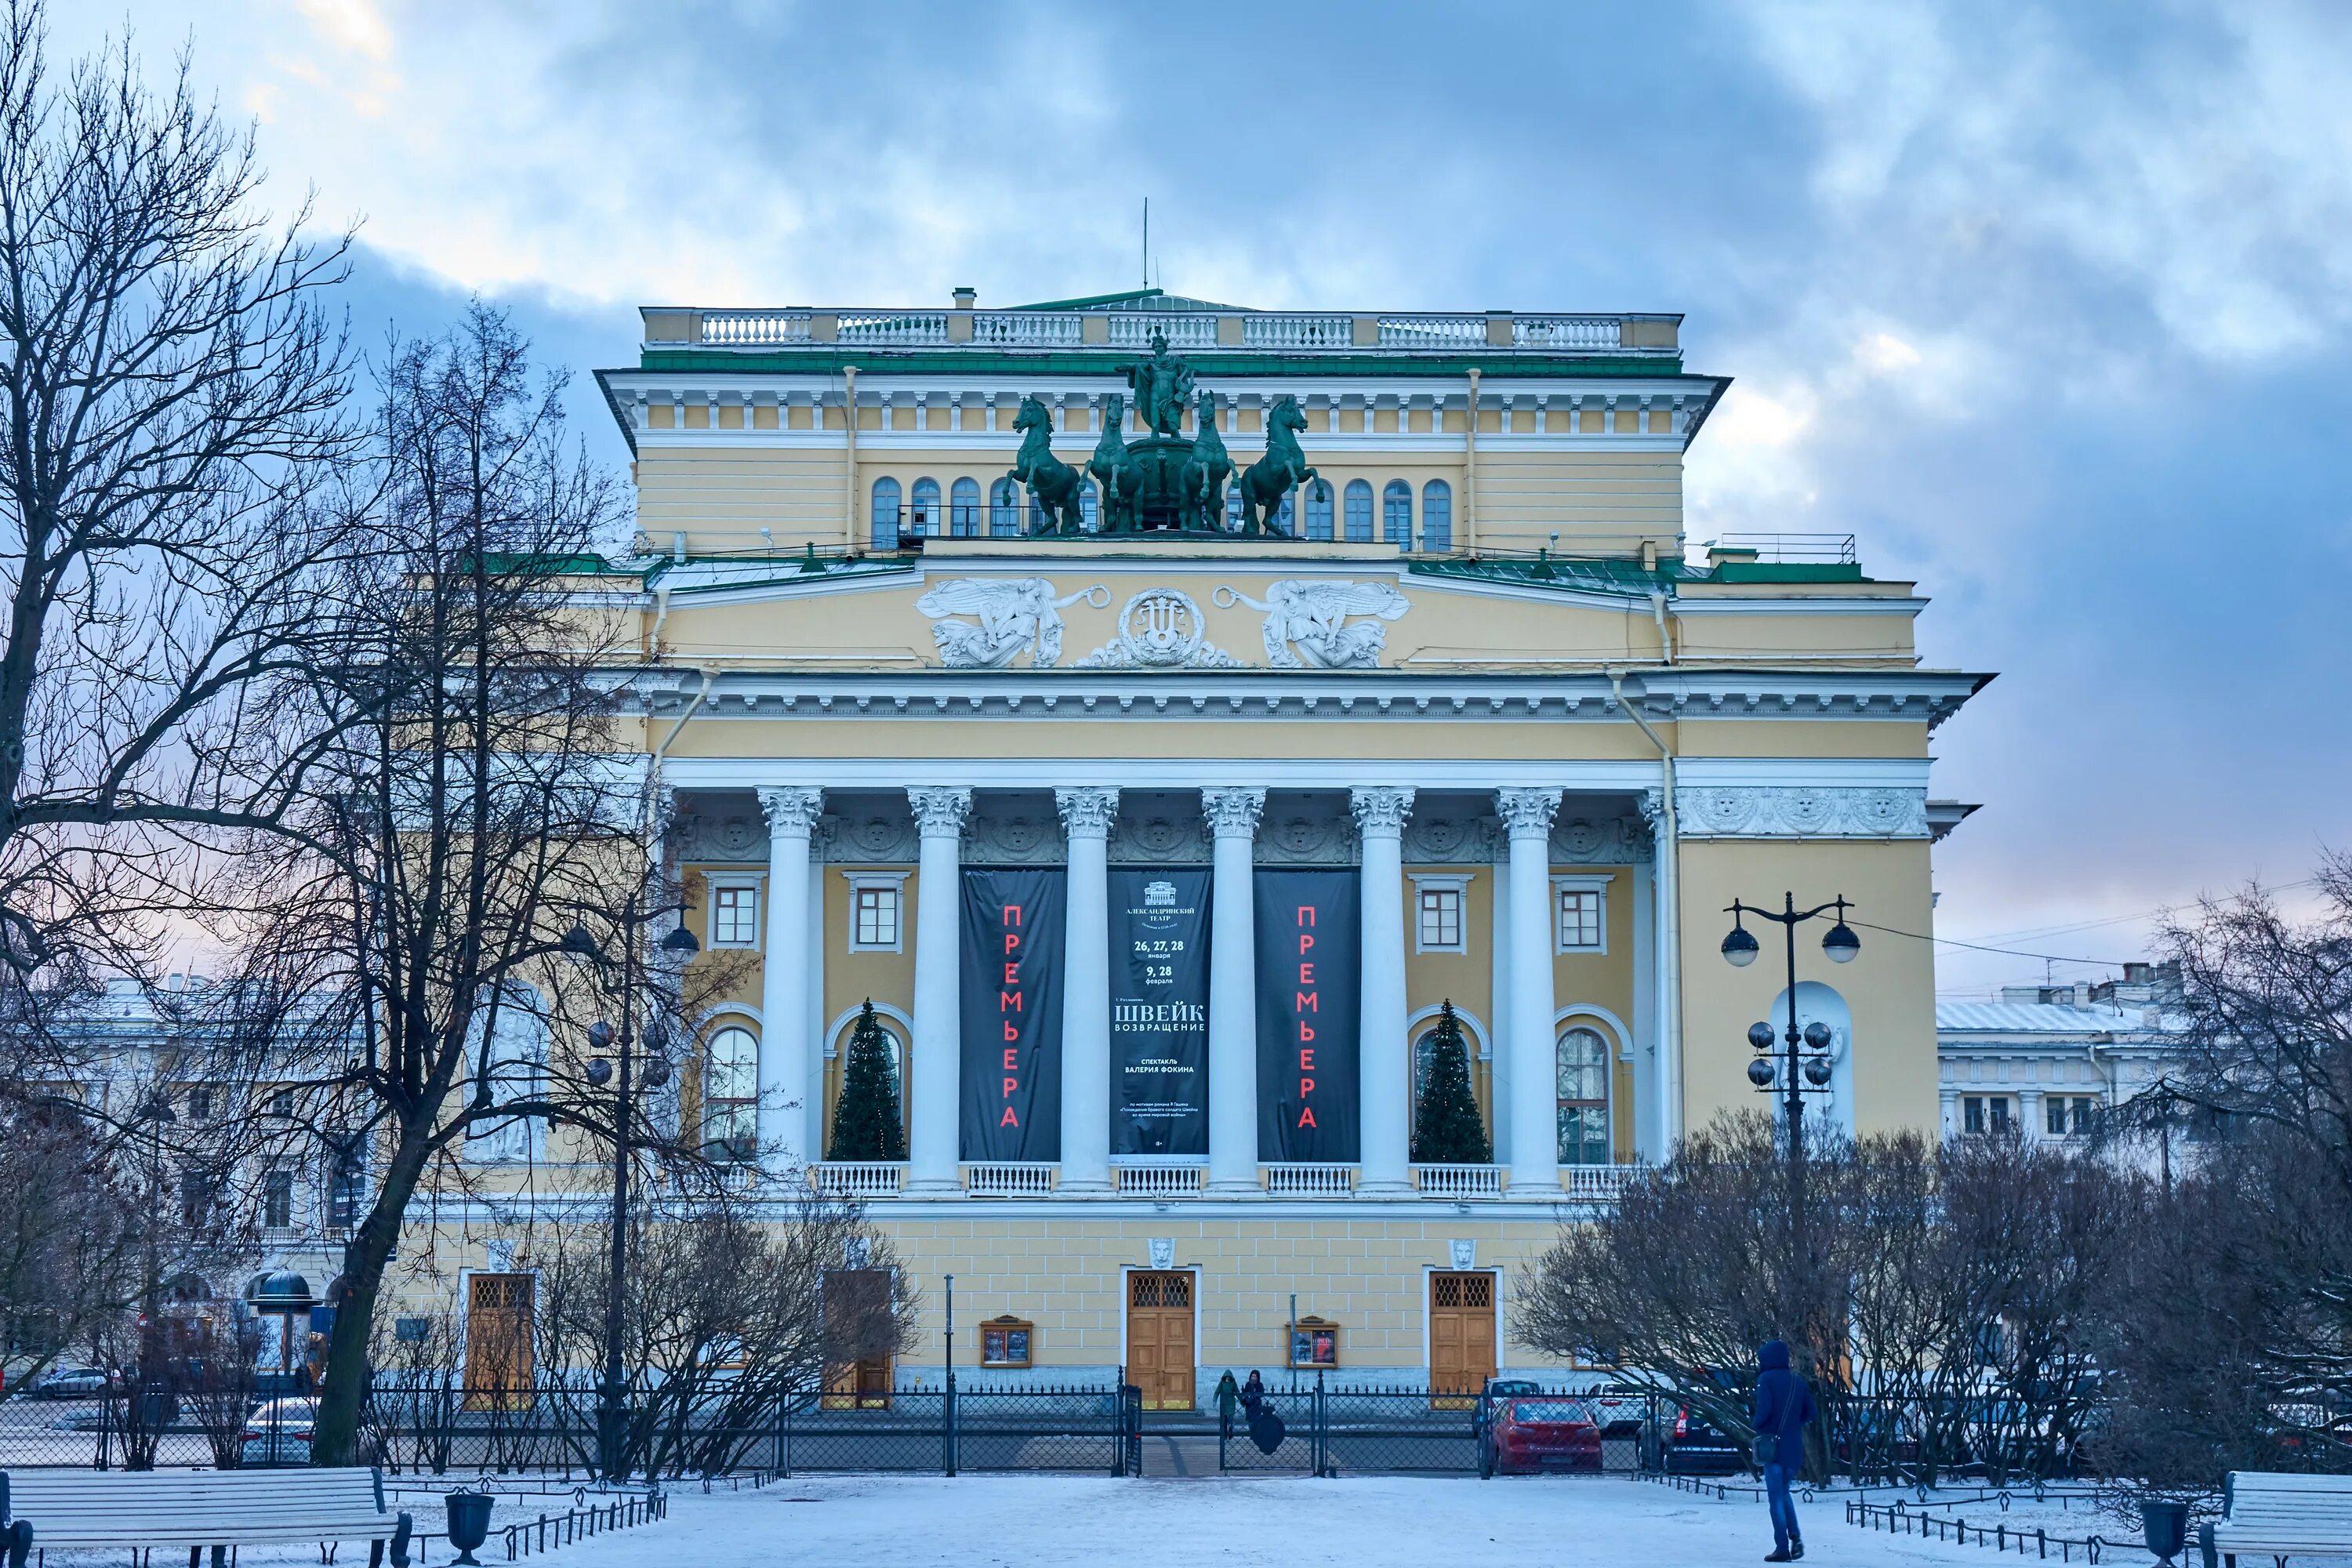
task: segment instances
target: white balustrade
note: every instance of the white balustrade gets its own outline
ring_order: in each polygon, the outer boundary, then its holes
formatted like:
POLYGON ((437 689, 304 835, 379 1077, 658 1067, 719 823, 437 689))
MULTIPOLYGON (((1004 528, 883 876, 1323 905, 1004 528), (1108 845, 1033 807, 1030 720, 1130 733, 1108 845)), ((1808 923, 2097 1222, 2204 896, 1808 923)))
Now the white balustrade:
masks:
POLYGON ((1264 1166, 1265 1194, 1270 1196, 1344 1197, 1352 1196, 1357 1167, 1346 1164, 1311 1163, 1281 1163, 1264 1166))
POLYGON ((1438 1199, 1498 1198, 1502 1191, 1500 1168, 1491 1164, 1416 1164, 1412 1168, 1416 1186, 1422 1196, 1438 1199))
POLYGON ((1003 347, 1068 346, 1082 342, 1082 316, 1070 312, 1009 311, 974 314, 971 342, 975 346, 1003 347))
POLYGON ((1380 347, 1393 349, 1451 350, 1486 345, 1486 318, 1483 315, 1383 315, 1378 318, 1378 339, 1380 347))
POLYGON ((1171 349, 1214 348, 1217 342, 1217 315, 1205 311, 1160 314, 1140 312, 1115 311, 1108 314, 1109 343, 1116 347, 1148 349, 1155 333, 1164 337, 1171 349))
POLYGON ((1197 1164, 1174 1165, 1147 1164, 1117 1166, 1117 1190, 1120 1194, 1153 1198, 1196 1196, 1202 1189, 1206 1168, 1197 1164))
POLYGON ((949 342, 945 312, 845 312, 838 318, 837 342, 870 345, 932 345, 949 342))
POLYGON ((1621 345, 1620 320, 1613 316, 1524 316, 1513 318, 1513 346, 1538 350, 1613 350, 1621 345))
POLYGON ((712 310, 701 312, 701 342, 708 346, 754 346, 807 342, 811 341, 812 312, 804 310, 712 310))
POLYGON ((1267 313, 1244 316, 1243 343, 1245 347, 1292 350, 1318 350, 1345 349, 1352 346, 1352 317, 1345 314, 1322 314, 1267 313))
POLYGON ((907 1167, 901 1163, 872 1162, 825 1162, 807 1166, 810 1184, 824 1195, 864 1199, 898 1196, 902 1189, 907 1167))
POLYGON ((1010 1197, 1044 1196, 1052 1193, 1057 1166, 1049 1163, 992 1162, 967 1164, 964 1168, 965 1189, 971 1195, 1010 1197))
POLYGON ((1619 1200, 1626 1187, 1642 1175, 1647 1167, 1636 1164, 1608 1164, 1604 1165, 1562 1165, 1559 1170, 1560 1185, 1570 1201, 1601 1204, 1613 1204, 1619 1200))

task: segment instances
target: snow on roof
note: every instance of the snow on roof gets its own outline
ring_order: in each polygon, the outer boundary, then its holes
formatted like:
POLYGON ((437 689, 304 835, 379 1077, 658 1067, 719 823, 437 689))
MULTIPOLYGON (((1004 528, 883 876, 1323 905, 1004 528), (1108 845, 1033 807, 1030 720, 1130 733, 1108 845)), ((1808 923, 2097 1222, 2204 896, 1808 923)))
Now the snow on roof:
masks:
POLYGON ((2104 1004, 2083 1006, 2070 1005, 2009 1002, 1937 1002, 1937 1025, 1939 1033, 2031 1035, 2153 1034, 2180 1027, 2179 1020, 2151 1020, 2140 1008, 2125 1009, 2104 1004))

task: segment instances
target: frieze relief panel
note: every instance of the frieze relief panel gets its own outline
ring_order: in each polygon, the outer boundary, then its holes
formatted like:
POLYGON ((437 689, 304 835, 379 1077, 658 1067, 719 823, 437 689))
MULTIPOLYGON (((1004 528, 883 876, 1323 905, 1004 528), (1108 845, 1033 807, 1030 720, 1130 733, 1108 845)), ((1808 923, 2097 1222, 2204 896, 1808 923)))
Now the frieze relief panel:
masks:
POLYGON ((1201 817, 1155 806, 1124 808, 1110 826, 1107 853, 1112 865, 1203 865, 1213 861, 1213 843, 1205 823, 1201 817))
POLYGON ((1043 808, 1012 807, 1001 810, 976 809, 964 828, 961 855, 964 865, 992 867, 1057 866, 1066 863, 1066 848, 1061 824, 1051 805, 1043 808))
POLYGON ((1239 668, 1242 662, 1207 639, 1204 617, 1198 604, 1180 590, 1159 586, 1134 595, 1119 611, 1117 637, 1076 661, 1076 668, 1083 669, 1116 669, 1239 668))
POLYGON ((1683 837, 1833 837, 1875 839, 1929 838, 1924 788, 1878 787, 1714 786, 1682 789, 1677 797, 1679 829, 1683 837))
MULTIPOLYGON (((962 669, 1050 668, 1063 661, 1065 625, 1061 611, 1081 602, 1098 609, 1109 606, 1110 591, 1099 583, 1066 595, 1043 577, 963 577, 938 582, 917 601, 916 608, 929 619, 941 666, 962 669)), ((1291 579, 1272 583, 1261 600, 1229 585, 1218 585, 1210 599, 1220 610, 1241 606, 1264 616, 1259 633, 1265 668, 1378 668, 1386 647, 1386 624, 1408 613, 1412 601, 1391 583, 1376 579, 1291 579)), ((1210 639, 1202 606, 1181 589, 1161 584, 1132 595, 1119 610, 1115 637, 1074 661, 1084 669, 1249 668, 1248 664, 1210 639)))
POLYGON ((1349 867, 1360 863, 1360 840, 1344 798, 1328 806, 1312 800, 1277 808, 1270 806, 1262 819, 1254 847, 1254 862, 1263 865, 1349 867))

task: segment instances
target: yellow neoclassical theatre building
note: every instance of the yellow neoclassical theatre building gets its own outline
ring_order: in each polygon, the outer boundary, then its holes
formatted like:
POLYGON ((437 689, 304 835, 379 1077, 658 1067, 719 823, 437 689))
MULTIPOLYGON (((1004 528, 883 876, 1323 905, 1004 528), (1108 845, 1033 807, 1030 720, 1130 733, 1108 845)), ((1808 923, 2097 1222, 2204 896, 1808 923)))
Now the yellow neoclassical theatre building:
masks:
MULTIPOLYGON (((635 458, 642 616, 668 867, 697 891, 688 919, 709 956, 740 949, 749 980, 710 1016, 687 1105, 718 1142, 867 1203, 925 1298, 919 1376, 939 1360, 942 1276, 955 1276, 960 1365, 1063 1382, 1126 1369, 1157 1406, 1200 1400, 1222 1371, 1305 1361, 1461 1387, 1494 1372, 1559 1370, 1510 1332, 1513 1283, 1564 1217, 1612 1202, 1624 1173, 1724 1108, 1755 1106, 1746 1029, 1783 1001, 1779 959, 1736 970, 1718 956, 1731 900, 1849 899, 1873 926, 1930 930, 1930 842, 1960 811, 1930 799, 1931 734, 1986 679, 1919 664, 1914 584, 1865 577, 1846 542, 1727 542, 1685 555, 1683 462, 1728 383, 1685 369, 1675 315, 1258 311, 1148 291, 994 311, 959 289, 950 309, 646 310, 639 363, 599 376, 635 458), (908 1136, 905 1162, 828 1158, 849 1033, 868 999, 887 1031, 908 1136), (1416 1161, 1412 1120, 1429 1035, 1447 1003, 1459 1019, 1492 1161, 1416 1161)), ((1930 944, 1867 931, 1860 958, 1833 969, 1806 942, 1799 1012, 1833 1032, 1824 1113, 1857 1129, 1937 1125, 1938 1087, 1930 944)))

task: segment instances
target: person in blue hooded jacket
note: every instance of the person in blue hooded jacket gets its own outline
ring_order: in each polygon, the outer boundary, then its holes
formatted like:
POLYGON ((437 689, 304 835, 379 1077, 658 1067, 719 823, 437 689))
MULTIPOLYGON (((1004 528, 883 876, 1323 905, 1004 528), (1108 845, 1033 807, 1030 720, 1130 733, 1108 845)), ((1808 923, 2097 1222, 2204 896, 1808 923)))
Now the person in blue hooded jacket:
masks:
POLYGON ((1764 1559, 1769 1563, 1787 1563, 1803 1557, 1803 1545, 1790 1489, 1790 1476, 1802 1463, 1803 1429, 1818 1414, 1809 1384, 1790 1368, 1790 1349, 1784 1341, 1775 1340, 1761 1345, 1752 1426, 1757 1438, 1756 1456, 1762 1468, 1777 1549, 1764 1559))

